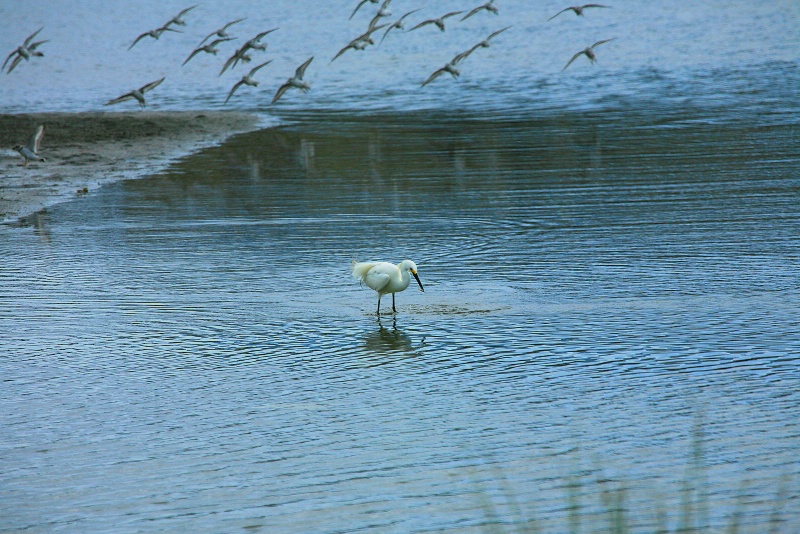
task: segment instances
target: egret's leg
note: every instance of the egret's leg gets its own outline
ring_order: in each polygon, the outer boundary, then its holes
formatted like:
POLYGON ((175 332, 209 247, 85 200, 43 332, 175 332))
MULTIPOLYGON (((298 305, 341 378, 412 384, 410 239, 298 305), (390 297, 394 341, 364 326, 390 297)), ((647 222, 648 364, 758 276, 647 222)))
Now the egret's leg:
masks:
POLYGON ((380 315, 380 308, 381 294, 379 293, 378 301, 377 314, 379 317, 380 315))
POLYGON ((396 294, 392 293, 392 307, 393 313, 397 313, 397 311, 395 305, 395 295, 396 294))

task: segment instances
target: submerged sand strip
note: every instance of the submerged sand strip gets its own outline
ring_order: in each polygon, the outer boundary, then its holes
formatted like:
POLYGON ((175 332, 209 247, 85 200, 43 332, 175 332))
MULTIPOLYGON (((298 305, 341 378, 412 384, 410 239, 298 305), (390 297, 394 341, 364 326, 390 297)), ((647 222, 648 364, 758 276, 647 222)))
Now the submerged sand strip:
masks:
POLYGON ((124 179, 146 176, 166 167, 171 161, 206 147, 219 144, 232 135, 254 130, 259 127, 259 118, 252 113, 189 111, 181 112, 137 112, 115 113, 52 113, 13 115, 0 115, 0 222, 14 221, 49 206, 81 195, 86 187, 90 192, 104 184, 124 179), (47 162, 30 162, 27 167, 22 167, 23 157, 10 148, 16 144, 24 145, 40 123, 46 125, 40 152, 47 162))

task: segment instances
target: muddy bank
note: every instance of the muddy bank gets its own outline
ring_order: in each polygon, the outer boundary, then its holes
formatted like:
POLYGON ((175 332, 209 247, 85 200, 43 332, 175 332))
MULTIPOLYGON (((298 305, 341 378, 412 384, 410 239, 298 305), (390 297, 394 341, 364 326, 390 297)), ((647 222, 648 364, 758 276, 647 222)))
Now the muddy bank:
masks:
POLYGON ((220 143, 232 135, 256 129, 259 123, 258 116, 246 113, 186 111, 185 112, 53 113, 14 115, 0 115, 0 221, 9 222, 59 202, 89 193, 106 183, 143 176, 156 172, 174 160, 205 147, 220 143), (11 147, 25 144, 40 123, 46 126, 39 153, 47 162, 30 162, 26 168, 22 166, 24 159, 11 147))

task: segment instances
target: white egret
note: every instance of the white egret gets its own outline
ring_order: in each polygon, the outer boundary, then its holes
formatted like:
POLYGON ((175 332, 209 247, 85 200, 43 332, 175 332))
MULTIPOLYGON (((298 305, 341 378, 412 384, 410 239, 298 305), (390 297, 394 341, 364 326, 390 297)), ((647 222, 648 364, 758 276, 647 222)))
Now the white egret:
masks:
POLYGON ((412 274, 419 285, 420 291, 424 292, 424 288, 418 276, 416 264, 410 260, 405 260, 396 265, 388 262, 352 262, 352 273, 354 277, 378 293, 378 303, 377 314, 380 315, 380 303, 382 295, 392 293, 392 306, 393 314, 397 312, 395 305, 395 293, 403 291, 409 286, 412 274))

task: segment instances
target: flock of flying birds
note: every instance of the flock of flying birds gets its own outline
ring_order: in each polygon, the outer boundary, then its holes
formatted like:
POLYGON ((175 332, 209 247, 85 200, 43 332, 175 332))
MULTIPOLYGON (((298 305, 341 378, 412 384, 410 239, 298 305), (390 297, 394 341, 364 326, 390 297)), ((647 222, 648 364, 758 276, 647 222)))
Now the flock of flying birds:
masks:
MULTIPOLYGON (((370 21, 367 30, 353 39, 333 56, 331 63, 350 50, 363 50, 377 43, 372 35, 382 30, 381 43, 386 39, 390 32, 403 30, 410 32, 429 26, 435 27, 444 33, 448 19, 463 21, 484 12, 497 15, 500 11, 494 0, 490 0, 469 10, 449 12, 441 16, 423 20, 405 30, 406 19, 418 12, 421 8, 408 11, 392 22, 385 22, 392 14, 389 8, 392 0, 359 0, 349 19, 352 19, 365 4, 381 4, 370 21)), ((237 39, 229 34, 229 29, 246 19, 240 18, 229 22, 205 36, 188 56, 182 65, 186 64, 201 53, 217 56, 219 45, 237 39)), ((448 73, 455 79, 460 75, 459 64, 477 50, 491 46, 491 41, 512 26, 508 26, 497 30, 470 48, 456 55, 446 64, 432 73, 420 86, 425 87, 443 74, 448 73)), ((249 63, 253 58, 253 52, 265 51, 268 45, 260 40, 279 28, 271 28, 250 38, 225 61, 219 75, 241 63, 249 63)), ((9 74, 24 60, 45 56, 38 48, 49 40, 33 41, 43 28, 41 28, 25 39, 23 43, 8 55, 2 67, 9 74)), ((129 51, 146 38, 158 39, 167 32, 184 33, 176 27, 187 27, 186 17, 198 6, 194 5, 181 11, 158 28, 144 32, 135 38, 128 48, 129 51)), ((289 89, 298 89, 307 93, 311 86, 304 78, 306 70, 314 59, 312 55, 301 64, 290 78, 278 88, 270 104, 275 104, 289 89)), ((166 79, 163 77, 108 101, 103 105, 111 105, 135 99, 142 108, 147 104, 145 95, 160 85, 166 79)), ((31 160, 45 161, 37 153, 45 129, 39 126, 27 145, 14 147, 25 159, 24 166, 31 160)), ((225 100, 226 104, 242 86, 259 86, 255 77, 259 70, 268 65, 273 60, 267 60, 254 67, 231 87, 225 100)), ((596 60, 595 48, 614 39, 603 39, 575 53, 566 64, 562 72, 583 54, 594 64, 596 60)), ((569 10, 582 17, 585 10, 592 8, 606 8, 611 7, 594 3, 567 7, 550 17, 548 22, 569 10)))

